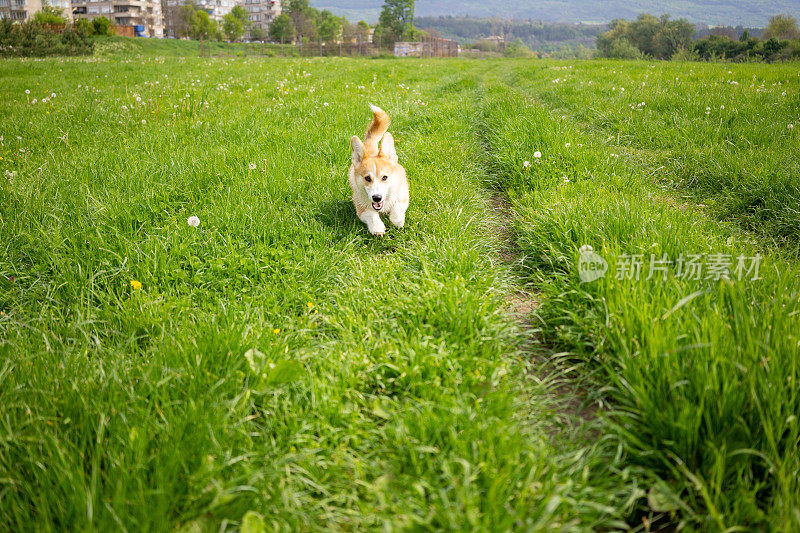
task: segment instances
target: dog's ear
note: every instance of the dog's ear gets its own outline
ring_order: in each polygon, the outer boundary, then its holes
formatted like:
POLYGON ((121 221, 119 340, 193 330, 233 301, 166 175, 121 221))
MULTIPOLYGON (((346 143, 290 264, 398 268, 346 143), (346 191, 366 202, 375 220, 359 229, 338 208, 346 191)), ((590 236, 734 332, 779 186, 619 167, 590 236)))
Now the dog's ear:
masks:
POLYGON ((388 132, 384 134, 382 141, 379 154, 389 158, 393 162, 398 162, 398 156, 395 147, 393 136, 388 132))
POLYGON ((364 146, 362 142, 357 135, 351 138, 352 160, 353 165, 357 166, 363 161, 365 152, 364 146))

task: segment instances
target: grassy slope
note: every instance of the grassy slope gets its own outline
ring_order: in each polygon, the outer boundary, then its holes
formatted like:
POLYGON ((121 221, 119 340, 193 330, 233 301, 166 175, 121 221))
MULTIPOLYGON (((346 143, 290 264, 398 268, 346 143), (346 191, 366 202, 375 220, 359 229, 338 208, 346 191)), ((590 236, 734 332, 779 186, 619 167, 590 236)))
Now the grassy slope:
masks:
POLYGON ((35 521, 44 527, 156 529, 232 527, 253 509, 277 527, 313 529, 409 526, 467 529, 613 526, 643 493, 612 440, 580 445, 544 393, 549 385, 528 378, 529 365, 514 349, 519 335, 501 312, 508 274, 494 262, 493 221, 486 208, 468 106, 474 99, 475 76, 456 63, 316 61, 233 62, 147 59, 142 60, 2 62, 4 80, 2 168, 16 171, 12 186, 0 189, 0 405, 0 490, 2 523, 19 530, 35 521), (370 238, 352 213, 345 181, 349 136, 366 128, 368 100, 380 102, 393 113, 399 149, 411 176, 414 198, 407 228, 380 241, 370 238), (199 229, 186 225, 188 215, 200 216, 199 229))
MULTIPOLYGON (((95 55, 103 57, 113 57, 117 58, 126 56, 159 57, 200 57, 200 42, 195 40, 115 37, 96 37, 96 51, 95 55)), ((213 41, 204 41, 202 45, 204 56, 228 55, 233 56, 278 56, 282 53, 280 45, 253 43, 229 43, 213 41)), ((294 47, 286 45, 283 51, 286 56, 294 55, 296 51, 294 47)))

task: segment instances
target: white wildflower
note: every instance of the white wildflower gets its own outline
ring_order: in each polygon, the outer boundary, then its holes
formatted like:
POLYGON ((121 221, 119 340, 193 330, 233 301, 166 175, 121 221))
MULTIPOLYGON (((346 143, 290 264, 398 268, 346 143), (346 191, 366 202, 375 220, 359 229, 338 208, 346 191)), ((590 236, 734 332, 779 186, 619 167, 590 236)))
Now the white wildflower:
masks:
POLYGON ((536 151, 533 153, 533 157, 537 159, 540 158, 541 158, 542 155, 540 151, 536 151))
POLYGON ((523 162, 523 167, 525 168, 529 168, 531 165, 530 161, 527 161, 527 160, 523 162))
POLYGON ((190 216, 187 220, 188 225, 192 227, 198 227, 200 224, 200 219, 196 216, 190 216))

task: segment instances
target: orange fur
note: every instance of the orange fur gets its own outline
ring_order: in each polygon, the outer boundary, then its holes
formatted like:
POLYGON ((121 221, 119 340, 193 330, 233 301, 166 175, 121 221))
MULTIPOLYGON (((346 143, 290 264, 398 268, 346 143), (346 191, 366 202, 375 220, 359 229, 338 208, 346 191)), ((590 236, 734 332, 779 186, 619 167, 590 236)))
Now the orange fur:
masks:
POLYGON ((375 106, 371 105, 370 107, 373 113, 373 118, 365 134, 364 145, 366 157, 376 157, 379 153, 379 149, 378 144, 381 139, 388 129, 390 124, 390 118, 386 112, 375 106))

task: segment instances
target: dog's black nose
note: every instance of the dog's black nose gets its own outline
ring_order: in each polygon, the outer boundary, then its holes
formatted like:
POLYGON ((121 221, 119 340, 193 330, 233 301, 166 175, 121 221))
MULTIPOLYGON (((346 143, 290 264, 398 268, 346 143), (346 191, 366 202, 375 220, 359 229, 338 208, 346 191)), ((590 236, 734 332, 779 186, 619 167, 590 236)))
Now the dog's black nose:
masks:
POLYGON ((378 201, 379 203, 382 199, 382 196, 377 194, 372 196, 372 200, 377 203, 378 201))

